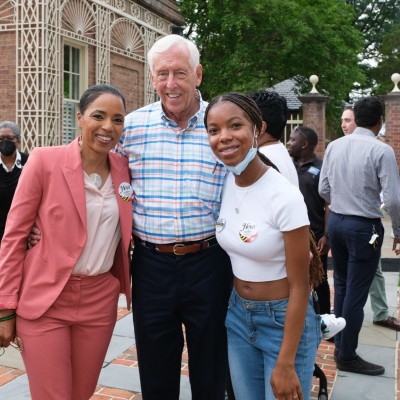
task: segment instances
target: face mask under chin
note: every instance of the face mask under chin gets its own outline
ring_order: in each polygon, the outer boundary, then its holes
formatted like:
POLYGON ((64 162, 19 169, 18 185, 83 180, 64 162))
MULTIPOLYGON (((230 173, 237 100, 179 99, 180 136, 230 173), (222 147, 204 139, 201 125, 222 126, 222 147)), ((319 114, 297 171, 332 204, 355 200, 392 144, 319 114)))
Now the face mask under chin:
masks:
POLYGON ((256 132, 256 128, 254 125, 253 134, 253 144, 251 148, 249 150, 245 157, 240 163, 235 166, 228 166, 224 164, 226 169, 236 175, 240 175, 247 167, 249 164, 255 157, 257 153, 257 143, 256 132))

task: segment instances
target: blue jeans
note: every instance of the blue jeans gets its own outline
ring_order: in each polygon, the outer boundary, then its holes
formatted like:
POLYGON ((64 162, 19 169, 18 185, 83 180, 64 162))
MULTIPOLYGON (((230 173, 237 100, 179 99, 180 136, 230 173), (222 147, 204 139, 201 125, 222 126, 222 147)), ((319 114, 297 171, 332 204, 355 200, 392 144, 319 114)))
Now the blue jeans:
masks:
MULTIPOLYGON (((283 335, 288 299, 284 299, 273 301, 251 301, 241 298, 233 288, 231 295, 225 324, 227 329, 229 364, 234 392, 237 400, 271 400, 275 399, 270 383, 271 375, 280 351, 283 335)), ((308 399, 310 395, 316 352, 321 339, 321 325, 320 317, 315 313, 310 295, 303 331, 295 359, 295 369, 302 388, 304 399, 308 399)))

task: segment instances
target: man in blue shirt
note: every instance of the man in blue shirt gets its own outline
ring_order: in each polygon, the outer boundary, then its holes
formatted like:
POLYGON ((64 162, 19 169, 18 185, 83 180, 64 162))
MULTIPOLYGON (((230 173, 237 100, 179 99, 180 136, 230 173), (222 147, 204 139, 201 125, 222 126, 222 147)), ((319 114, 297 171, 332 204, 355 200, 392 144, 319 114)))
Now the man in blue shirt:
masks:
POLYGON ((227 347, 224 321, 233 278, 229 258, 215 240, 215 223, 219 214, 221 193, 226 171, 212 153, 203 121, 206 105, 197 89, 202 80, 202 67, 199 62, 199 52, 193 43, 177 35, 169 35, 158 40, 149 51, 148 56, 152 83, 161 100, 130 113, 125 120, 124 133, 118 150, 128 156, 134 192, 133 207, 133 235, 135 245, 132 262, 133 293, 132 297, 134 325, 143 400, 178 399, 183 345, 186 337, 189 359, 189 374, 193 400, 224 400, 227 366, 227 347))
MULTIPOLYGON (((369 292, 371 306, 373 313, 373 324, 398 331, 400 331, 400 322, 395 316, 390 316, 387 302, 385 286, 385 279, 382 270, 381 261, 380 259, 376 273, 371 285, 369 292)), ((342 130, 345 135, 352 134, 357 127, 354 120, 354 113, 352 107, 348 107, 342 112, 341 125, 342 130)))

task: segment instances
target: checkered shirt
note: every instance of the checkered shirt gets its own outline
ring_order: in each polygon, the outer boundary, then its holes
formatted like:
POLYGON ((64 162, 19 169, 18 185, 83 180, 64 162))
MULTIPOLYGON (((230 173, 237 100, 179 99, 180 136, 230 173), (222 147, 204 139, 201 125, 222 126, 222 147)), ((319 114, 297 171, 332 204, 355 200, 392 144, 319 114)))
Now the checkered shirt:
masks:
POLYGON ((210 147, 204 123, 204 114, 207 104, 200 99, 200 107, 198 112, 190 119, 186 128, 182 130, 175 122, 167 117, 163 110, 160 102, 153 103, 129 114, 125 120, 124 132, 116 151, 128 156, 134 192, 133 207, 133 234, 144 240, 154 243, 171 243, 201 240, 215 234, 215 225, 220 209, 221 193, 226 173, 225 167, 218 163, 210 147))

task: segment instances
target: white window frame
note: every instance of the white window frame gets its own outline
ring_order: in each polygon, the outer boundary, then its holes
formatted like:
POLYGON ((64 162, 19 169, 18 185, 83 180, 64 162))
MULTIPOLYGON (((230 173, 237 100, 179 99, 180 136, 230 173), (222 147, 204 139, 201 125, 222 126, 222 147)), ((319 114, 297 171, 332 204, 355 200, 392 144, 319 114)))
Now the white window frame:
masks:
MULTIPOLYGON (((62 86, 63 104, 62 133, 62 144, 69 144, 75 137, 79 136, 79 130, 77 124, 76 114, 78 110, 79 98, 87 87, 88 77, 88 46, 84 43, 65 38, 64 38, 62 50, 63 51, 62 64, 62 86), (64 98, 64 73, 66 72, 64 66, 64 57, 65 45, 79 50, 79 86, 78 90, 79 92, 78 99, 64 98), (67 124, 66 118, 69 120, 67 124), (69 107, 70 111, 67 111, 69 107)), ((73 90, 71 86, 69 90, 73 90)))

